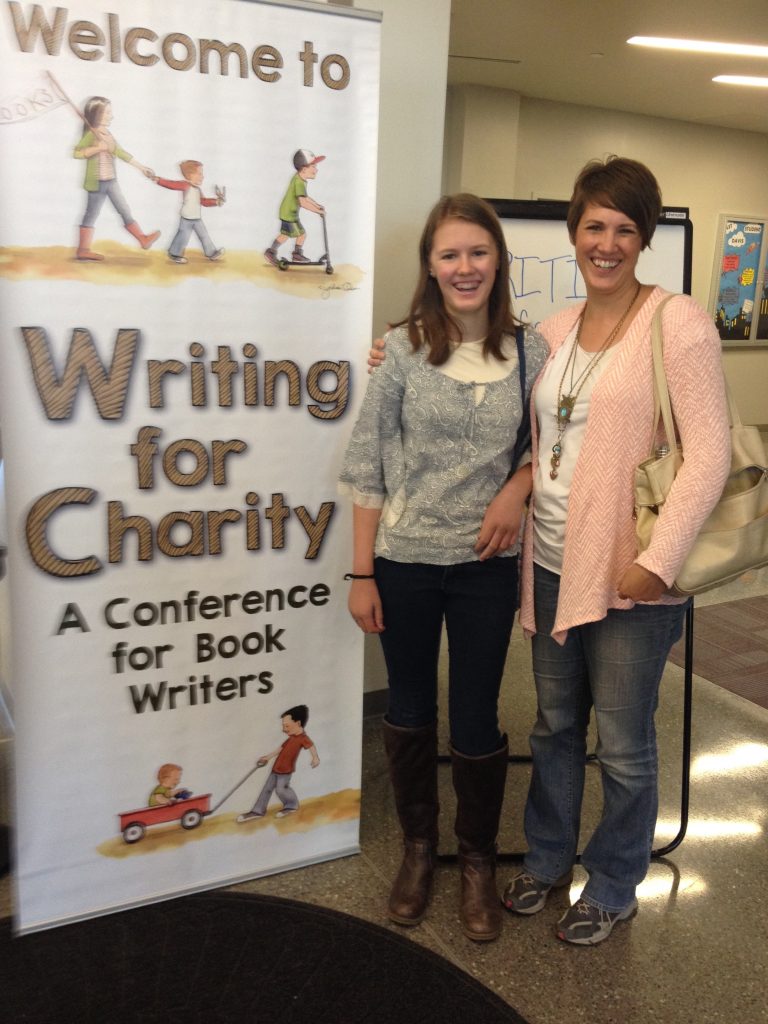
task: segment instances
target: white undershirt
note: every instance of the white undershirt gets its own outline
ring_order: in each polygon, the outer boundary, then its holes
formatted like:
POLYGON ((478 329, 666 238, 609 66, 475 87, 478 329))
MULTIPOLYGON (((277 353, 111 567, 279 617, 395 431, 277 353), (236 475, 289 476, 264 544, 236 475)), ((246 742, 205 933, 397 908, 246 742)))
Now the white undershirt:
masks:
POLYGON ((185 190, 182 202, 181 211, 181 216, 186 219, 201 219, 201 189, 197 186, 190 184, 189 188, 185 190))
MULTIPOLYGON (((616 345, 606 350, 581 387, 570 418, 560 441, 562 449, 556 479, 550 478, 552 450, 558 436, 556 411, 560 397, 560 384, 573 346, 576 330, 575 326, 552 360, 543 372, 536 389, 535 409, 539 430, 539 463, 533 483, 535 505, 534 528, 534 562, 557 574, 561 573, 567 506, 571 483, 577 459, 585 432, 591 395, 595 384, 612 359, 616 345)), ((571 380, 578 389, 579 376, 595 356, 595 352, 586 352, 578 345, 572 372, 568 369, 562 388, 565 395, 572 394, 571 380)))
POLYGON ((503 379, 519 366, 515 339, 505 335, 502 339, 501 353, 506 356, 506 362, 492 357, 486 358, 483 352, 484 338, 477 341, 465 341, 454 346, 448 359, 436 369, 449 377, 464 383, 471 383, 475 385, 474 393, 475 405, 479 405, 483 399, 485 391, 485 384, 503 379))

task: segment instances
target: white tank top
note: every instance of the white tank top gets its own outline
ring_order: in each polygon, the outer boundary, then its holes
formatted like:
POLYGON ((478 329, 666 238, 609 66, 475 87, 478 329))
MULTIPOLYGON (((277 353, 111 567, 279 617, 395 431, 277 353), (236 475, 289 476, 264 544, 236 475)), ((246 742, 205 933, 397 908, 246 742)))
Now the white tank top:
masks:
MULTIPOLYGON (((551 478, 553 447, 557 442, 558 435, 556 411, 560 397, 561 382, 575 339, 576 326, 545 369, 538 383, 535 400, 535 410, 539 431, 539 464, 533 482, 534 504, 534 562, 557 574, 561 572, 568 498, 576 462, 586 428, 590 400, 593 388, 613 357, 615 346, 608 349, 593 368, 580 390, 569 421, 560 440, 561 452, 556 479, 551 478)), ((575 364, 567 373, 562 385, 563 394, 571 394, 571 380, 578 387, 579 377, 596 353, 584 351, 580 346, 576 349, 575 364)))

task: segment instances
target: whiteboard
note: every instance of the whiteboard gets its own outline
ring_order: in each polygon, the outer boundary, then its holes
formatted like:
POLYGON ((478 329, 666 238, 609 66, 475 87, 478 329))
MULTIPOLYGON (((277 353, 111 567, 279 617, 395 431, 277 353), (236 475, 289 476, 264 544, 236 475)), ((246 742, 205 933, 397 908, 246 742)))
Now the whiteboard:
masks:
MULTIPOLYGON (((546 317, 570 304, 586 299, 584 282, 577 266, 566 223, 568 202, 489 199, 501 221, 507 243, 510 281, 514 311, 517 317, 535 326, 546 317)), ((664 207, 650 247, 645 249, 638 260, 637 277, 643 284, 658 284, 669 291, 691 293, 692 225, 686 207, 664 207)))

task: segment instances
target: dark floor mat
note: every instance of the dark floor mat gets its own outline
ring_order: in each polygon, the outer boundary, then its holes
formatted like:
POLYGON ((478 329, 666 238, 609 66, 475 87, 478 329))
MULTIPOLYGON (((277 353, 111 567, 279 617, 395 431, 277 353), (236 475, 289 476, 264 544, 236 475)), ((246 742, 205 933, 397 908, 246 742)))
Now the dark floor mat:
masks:
POLYGON ((5 1019, 20 1024, 243 1024, 478 1024, 526 1024, 522 1018, 502 1000, 452 963, 387 929, 337 912, 281 898, 238 893, 216 892, 186 897, 13 939, 8 920, 0 922, 0 989, 5 1019))

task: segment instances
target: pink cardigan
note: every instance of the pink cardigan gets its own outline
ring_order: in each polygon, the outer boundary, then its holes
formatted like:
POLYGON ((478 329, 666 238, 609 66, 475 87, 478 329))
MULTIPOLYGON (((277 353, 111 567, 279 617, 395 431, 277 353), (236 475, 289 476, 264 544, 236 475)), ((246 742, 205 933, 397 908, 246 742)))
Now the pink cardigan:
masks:
MULTIPOLYGON (((618 599, 616 581, 629 565, 636 561, 671 585, 700 528, 722 492, 730 464, 729 420, 722 373, 720 340, 711 318, 690 296, 681 295, 669 302, 663 313, 664 359, 669 391, 685 457, 647 551, 638 557, 633 516, 633 482, 635 465, 648 456, 652 447, 653 393, 650 327, 654 309, 667 293, 657 286, 639 311, 592 394, 586 431, 575 469, 569 499, 559 601, 552 636, 562 644, 570 627, 604 618, 609 608, 631 609, 633 601, 618 599)), ((520 622, 528 635, 536 631, 533 603, 533 527, 529 520, 524 542, 520 622)), ((551 349, 550 361, 571 330, 582 308, 578 305, 546 319, 540 328, 551 349)), ((534 473, 538 464, 538 434, 534 423, 532 454, 534 473)), ((664 595, 659 603, 676 603, 679 599, 664 595)), ((534 499, 528 516, 535 514, 534 499)))

